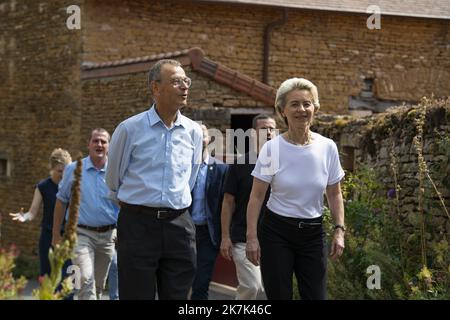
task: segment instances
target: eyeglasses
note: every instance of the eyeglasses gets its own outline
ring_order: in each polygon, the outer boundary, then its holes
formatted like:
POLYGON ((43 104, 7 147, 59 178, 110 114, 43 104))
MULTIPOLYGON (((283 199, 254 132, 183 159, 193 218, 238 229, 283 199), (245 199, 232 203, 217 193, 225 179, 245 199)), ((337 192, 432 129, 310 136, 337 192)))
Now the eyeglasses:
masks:
POLYGON ((191 86, 192 82, 191 78, 187 77, 183 78, 179 78, 171 79, 170 83, 171 82, 174 86, 181 86, 181 85, 183 82, 188 89, 191 86))
MULTIPOLYGON (((174 86, 179 87, 183 84, 188 88, 190 88, 192 83, 192 82, 191 78, 187 77, 183 78, 175 78, 170 80, 170 83, 174 86)), ((161 82, 161 80, 159 79, 154 81, 161 82)))

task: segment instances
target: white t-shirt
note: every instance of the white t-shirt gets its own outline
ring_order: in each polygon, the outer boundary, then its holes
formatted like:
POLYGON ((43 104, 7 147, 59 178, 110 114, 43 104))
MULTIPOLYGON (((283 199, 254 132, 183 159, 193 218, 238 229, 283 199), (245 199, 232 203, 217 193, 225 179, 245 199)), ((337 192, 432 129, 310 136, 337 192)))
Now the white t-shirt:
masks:
POLYGON ((256 165, 252 173, 254 177, 271 184, 271 193, 267 205, 270 210, 282 216, 300 218, 315 218, 321 216, 323 211, 323 198, 327 185, 332 185, 340 181, 345 175, 340 163, 337 146, 334 141, 317 133, 312 133, 313 142, 305 146, 300 146, 289 143, 280 135, 264 144, 258 157, 256 165))

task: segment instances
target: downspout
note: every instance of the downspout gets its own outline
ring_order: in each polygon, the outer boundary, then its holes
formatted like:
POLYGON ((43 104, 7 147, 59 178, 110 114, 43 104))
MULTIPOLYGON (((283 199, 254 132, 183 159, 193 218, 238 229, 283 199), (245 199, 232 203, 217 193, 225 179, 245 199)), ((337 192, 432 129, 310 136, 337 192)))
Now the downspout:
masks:
POLYGON ((287 22, 287 15, 288 11, 286 7, 283 10, 283 17, 270 23, 266 25, 264 32, 264 40, 263 73, 263 77, 262 82, 268 85, 269 71, 268 69, 269 65, 270 42, 270 35, 273 29, 276 27, 283 25, 287 22))

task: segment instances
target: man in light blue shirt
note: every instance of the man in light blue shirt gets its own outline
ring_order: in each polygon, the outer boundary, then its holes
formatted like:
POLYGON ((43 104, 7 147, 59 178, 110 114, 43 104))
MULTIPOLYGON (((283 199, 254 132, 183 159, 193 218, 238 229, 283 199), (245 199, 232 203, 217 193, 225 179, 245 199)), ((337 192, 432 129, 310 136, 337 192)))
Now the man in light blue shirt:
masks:
POLYGON ((202 132, 199 125, 181 114, 179 110, 187 104, 188 89, 191 84, 179 62, 174 60, 160 60, 149 70, 149 85, 155 103, 149 110, 129 118, 118 125, 112 137, 109 162, 106 177, 106 182, 111 191, 110 197, 119 201, 121 207, 118 225, 118 253, 119 291, 120 299, 155 299, 156 287, 159 299, 186 299, 194 277, 196 265, 195 228, 187 209, 191 204, 191 191, 194 185, 202 156, 202 132))
MULTIPOLYGON (((107 166, 110 135, 105 129, 98 128, 92 131, 88 144, 89 156, 82 159, 81 197, 80 201, 77 234, 78 241, 74 250, 74 256, 73 263, 80 268, 81 276, 81 287, 77 294, 79 300, 91 300, 100 299, 105 284, 110 263, 115 252, 116 224, 119 210, 117 205, 108 198, 108 189, 105 183, 105 171, 107 166)), ((63 178, 60 183, 55 206, 52 244, 55 245, 61 241, 60 230, 66 208, 71 198, 71 191, 74 178, 73 174, 77 163, 73 162, 65 168, 63 178)))

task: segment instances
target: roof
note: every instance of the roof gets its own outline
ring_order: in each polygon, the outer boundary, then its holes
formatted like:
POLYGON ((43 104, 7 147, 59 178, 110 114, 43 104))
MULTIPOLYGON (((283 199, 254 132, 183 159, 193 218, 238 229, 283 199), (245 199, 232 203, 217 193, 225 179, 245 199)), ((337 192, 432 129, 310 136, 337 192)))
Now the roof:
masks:
POLYGON ((446 19, 450 19, 450 0, 414 0, 410 1, 398 0, 313 0, 315 1, 307 0, 199 0, 202 1, 257 5, 316 10, 344 12, 368 14, 366 9, 373 4, 379 7, 382 15, 389 15, 411 17, 446 19))
POLYGON ((130 59, 111 61, 99 63, 87 62, 82 63, 81 79, 83 80, 116 76, 133 73, 147 72, 154 63, 161 59, 176 59, 184 66, 191 66, 193 70, 217 82, 246 94, 258 101, 270 106, 274 106, 276 91, 274 88, 244 74, 235 70, 229 68, 222 64, 218 63, 206 58, 202 49, 198 48, 192 48, 186 50, 159 54, 130 59))

